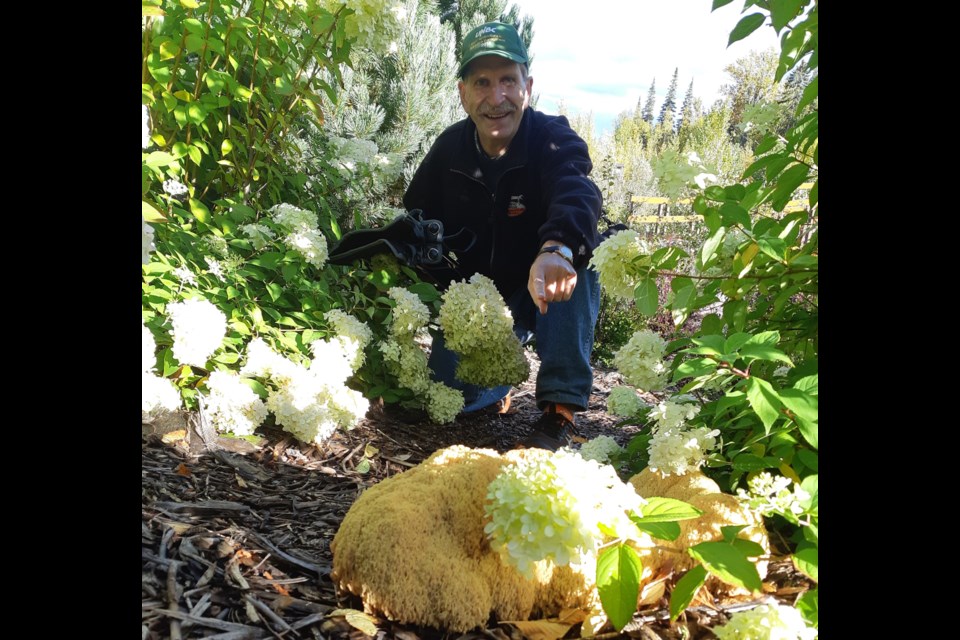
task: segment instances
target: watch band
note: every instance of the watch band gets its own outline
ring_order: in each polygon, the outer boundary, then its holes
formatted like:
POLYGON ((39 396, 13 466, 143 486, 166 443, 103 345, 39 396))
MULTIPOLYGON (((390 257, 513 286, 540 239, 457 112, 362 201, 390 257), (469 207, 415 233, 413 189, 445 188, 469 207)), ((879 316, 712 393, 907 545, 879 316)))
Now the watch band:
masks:
POLYGON ((550 246, 542 247, 538 253, 538 255, 548 253, 556 254, 562 257, 572 265, 573 265, 573 253, 571 249, 564 245, 552 245, 550 246))

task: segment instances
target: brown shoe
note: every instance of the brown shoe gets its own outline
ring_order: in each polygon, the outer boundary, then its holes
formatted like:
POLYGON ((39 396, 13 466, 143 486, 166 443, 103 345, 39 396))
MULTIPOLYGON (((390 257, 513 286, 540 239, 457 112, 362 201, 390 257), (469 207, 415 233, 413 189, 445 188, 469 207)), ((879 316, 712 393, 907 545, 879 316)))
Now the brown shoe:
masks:
POLYGON ((540 448, 555 452, 560 448, 572 444, 572 440, 575 433, 575 428, 573 411, 566 405, 554 403, 550 403, 546 408, 541 416, 533 426, 533 431, 526 437, 518 443, 517 448, 540 448))

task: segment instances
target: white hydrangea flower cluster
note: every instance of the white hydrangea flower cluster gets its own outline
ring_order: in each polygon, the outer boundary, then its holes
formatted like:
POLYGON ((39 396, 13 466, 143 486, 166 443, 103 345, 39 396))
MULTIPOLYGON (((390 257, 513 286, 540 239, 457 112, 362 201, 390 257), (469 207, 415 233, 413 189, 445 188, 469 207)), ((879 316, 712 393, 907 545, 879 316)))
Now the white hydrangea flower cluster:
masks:
POLYGON ((336 335, 333 339, 339 343, 344 352, 348 354, 348 359, 354 372, 361 367, 365 360, 365 350, 373 338, 373 332, 365 323, 341 310, 330 310, 324 314, 324 318, 331 324, 336 335))
POLYGON ((635 332, 627 344, 614 354, 614 365, 624 377, 627 383, 646 391, 656 391, 661 390, 666 386, 668 371, 663 359, 666 343, 657 333, 647 330, 635 332))
POLYGON ((719 430, 715 429, 711 430, 705 427, 686 429, 656 430, 649 444, 649 467, 654 471, 658 471, 663 475, 683 475, 702 466, 706 460, 706 452, 716 447, 719 430))
POLYGON ((170 195, 175 197, 187 194, 188 189, 185 185, 174 179, 170 179, 162 182, 162 187, 163 191, 170 195))
POLYGON ((418 295, 406 289, 399 287, 393 287, 388 291, 388 295, 396 304, 392 311, 391 333, 399 338, 414 335, 430 321, 430 312, 428 308, 420 299, 418 295))
POLYGON ((151 144, 150 135, 150 120, 149 111, 146 105, 142 105, 142 149, 146 149, 151 144))
POLYGON ((453 421, 465 405, 462 392, 431 380, 427 356, 414 340, 416 333, 426 325, 430 317, 429 309, 422 303, 417 295, 403 288, 390 288, 388 295, 397 303, 392 312, 391 334, 395 336, 380 343, 379 348, 383 354, 385 367, 390 374, 396 377, 398 385, 414 392, 432 420, 438 424, 445 424, 453 421))
POLYGON ((601 435, 584 443, 580 446, 579 453, 585 460, 592 460, 602 464, 609 463, 611 456, 623 451, 622 447, 610 436, 601 435))
POLYGON ((191 299, 181 302, 175 302, 167 305, 167 315, 171 322, 174 341, 173 346, 173 356, 182 364, 203 367, 212 354, 221 346, 227 330, 226 317, 216 306, 204 299, 191 299))
POLYGON ((154 242, 154 229, 149 224, 148 225, 142 215, 142 264, 145 265, 149 263, 150 259, 150 255, 156 248, 154 242))
POLYGON ((577 453, 562 449, 556 453, 533 448, 516 464, 506 465, 501 472, 489 485, 485 510, 490 519, 484 529, 491 541, 491 548, 498 552, 504 561, 516 567, 523 574, 531 578, 534 563, 548 558, 560 567, 576 561, 584 554, 593 554, 603 539, 597 525, 602 524, 624 537, 636 537, 639 533, 625 512, 638 510, 645 502, 632 488, 621 481, 612 467, 585 459, 577 453))
POLYGON ((623 417, 634 417, 646 405, 634 389, 626 386, 619 386, 612 389, 607 399, 607 409, 611 414, 623 417))
POLYGON ((207 257, 205 260, 207 264, 208 268, 208 273, 221 280, 225 279, 224 278, 223 268, 221 264, 218 260, 207 257))
POLYGON ((398 36, 405 11, 402 3, 395 0, 323 0, 323 6, 333 14, 344 4, 355 12, 345 18, 345 32, 348 37, 356 38, 357 42, 356 46, 382 52, 389 50, 390 45, 398 36))
POLYGON ((206 407, 212 424, 219 432, 228 432, 238 436, 252 435, 255 429, 266 419, 268 412, 266 406, 252 389, 244 383, 236 373, 227 371, 214 371, 208 378, 206 385, 210 393, 206 401, 206 407))
POLYGON ((647 271, 651 264, 649 257, 650 247, 635 230, 628 229, 617 233, 602 242, 595 250, 589 264, 598 272, 600 283, 608 293, 628 301, 634 301, 634 291, 641 278, 647 271))
POLYGON ((190 286, 196 286, 197 282, 196 278, 189 268, 182 266, 174 269, 173 272, 174 276, 180 280, 182 284, 190 286))
POLYGON ((694 419, 699 413, 701 408, 699 405, 685 402, 683 396, 675 396, 674 401, 668 400, 660 402, 651 412, 649 417, 657 422, 656 431, 670 431, 682 428, 685 423, 694 419))
POLYGON ((165 412, 176 410, 180 404, 180 394, 171 380, 154 375, 156 343, 152 333, 142 322, 142 420, 147 421, 157 417, 165 412))
POLYGON ((778 514, 798 516, 804 511, 802 504, 810 499, 810 494, 794 481, 782 476, 773 476, 768 472, 764 471, 754 476, 748 480, 748 492, 741 488, 737 492, 738 498, 743 505, 763 515, 778 514), (791 491, 791 484, 795 485, 791 491))
POLYGON ((337 136, 331 136, 330 141, 334 151, 337 155, 337 160, 340 164, 341 174, 347 178, 351 177, 353 172, 359 168, 371 165, 380 150, 374 141, 358 138, 345 138, 337 136))
POLYGON ((247 360, 240 373, 266 378, 272 387, 266 403, 267 408, 274 414, 277 424, 301 441, 321 444, 339 427, 351 428, 364 416, 370 404, 362 394, 345 386, 346 379, 353 373, 350 363, 351 354, 344 350, 340 341, 314 341, 310 346, 314 356, 309 367, 302 366, 276 353, 261 339, 257 338, 248 343, 247 360))
POLYGON ((519 340, 514 333, 511 313, 491 280, 481 274, 474 274, 468 282, 454 282, 444 294, 439 319, 448 347, 460 356, 456 375, 462 381, 488 388, 506 384, 518 385, 529 377, 529 365, 524 355, 519 340))
POLYGON ((791 606, 779 604, 769 605, 764 604, 752 609, 735 613, 727 623, 712 628, 713 633, 721 640, 815 640, 818 636, 818 629, 808 626, 797 609, 791 606))
POLYGON ((300 253, 314 266, 319 269, 326 263, 328 256, 328 247, 326 237, 318 230, 318 220, 316 214, 310 211, 300 209, 285 203, 273 206, 269 211, 273 220, 285 233, 284 243, 290 248, 300 253))
POLYGON ((446 424, 452 422, 464 407, 464 398, 461 391, 450 387, 440 382, 430 381, 426 394, 426 410, 431 420, 438 424, 446 424))
POLYGON ((212 234, 210 234, 203 237, 202 243, 206 250, 211 253, 224 258, 229 255, 229 246, 227 241, 224 237, 212 234))
POLYGON ((652 431, 653 436, 648 447, 650 468, 664 475, 682 475, 703 465, 706 460, 706 453, 716 446, 719 430, 703 427, 687 428, 685 424, 697 416, 701 408, 692 396, 683 395, 661 402, 651 411, 650 418, 654 420, 652 431))
POLYGON ((245 234, 250 241, 254 250, 261 250, 269 244, 275 239, 276 235, 270 228, 265 225, 256 223, 245 224, 240 226, 240 230, 245 234))
POLYGON ((180 405, 180 395, 174 384, 168 379, 160 377, 146 371, 142 375, 142 421, 150 421, 165 413, 178 409, 180 405))

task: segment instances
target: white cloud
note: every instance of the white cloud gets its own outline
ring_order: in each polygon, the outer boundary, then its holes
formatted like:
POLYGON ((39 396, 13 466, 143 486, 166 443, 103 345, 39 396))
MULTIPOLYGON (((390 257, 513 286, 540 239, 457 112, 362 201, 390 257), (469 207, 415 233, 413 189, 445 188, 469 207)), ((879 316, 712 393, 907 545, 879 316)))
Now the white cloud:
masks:
POLYGON ((559 100, 563 99, 570 113, 593 111, 599 129, 608 130, 617 113, 634 109, 641 98, 645 98, 651 81, 656 77, 657 109, 664 96, 675 69, 679 68, 678 101, 682 99, 692 78, 694 82, 694 93, 708 108, 719 95, 719 88, 730 79, 722 69, 750 52, 777 46, 778 39, 772 28, 766 25, 747 38, 727 48, 728 35, 741 17, 742 3, 734 3, 710 13, 711 0, 593 0, 577 4, 560 0, 513 0, 520 8, 520 13, 534 17, 531 74, 534 78, 534 93, 539 95, 538 109, 555 114, 559 100))

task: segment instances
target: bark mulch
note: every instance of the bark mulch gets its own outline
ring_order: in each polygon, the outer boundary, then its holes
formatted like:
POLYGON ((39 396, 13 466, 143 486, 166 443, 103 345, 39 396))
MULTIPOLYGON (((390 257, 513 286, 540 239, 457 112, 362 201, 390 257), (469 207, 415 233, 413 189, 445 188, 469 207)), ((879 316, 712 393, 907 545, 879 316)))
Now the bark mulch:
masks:
MULTIPOLYGON (((462 416, 452 425, 431 425, 424 414, 373 407, 356 429, 336 433, 322 448, 293 441, 279 428, 261 427, 258 443, 217 437, 188 417, 142 427, 142 639, 215 638, 225 640, 268 638, 326 638, 418 640, 461 637, 363 616, 360 600, 337 595, 329 576, 332 560, 329 545, 349 507, 365 488, 419 463, 436 450, 455 444, 507 451, 526 433, 539 414, 533 398, 532 382, 515 389, 511 409, 505 414, 488 411, 462 416)), ((624 633, 605 636, 647 639, 714 638, 705 625, 713 625, 738 603, 696 602, 683 619, 670 626, 662 601, 637 614, 624 633)), ((597 368, 589 410, 578 415, 578 433, 586 439, 607 433, 623 444, 633 435, 631 429, 617 427, 615 419, 606 413, 606 395, 620 380, 618 373, 597 368)), ((789 602, 810 586, 787 562, 774 562, 767 580, 772 595, 789 602)), ((518 629, 492 621, 489 629, 468 633, 464 638, 521 639, 518 629)))

